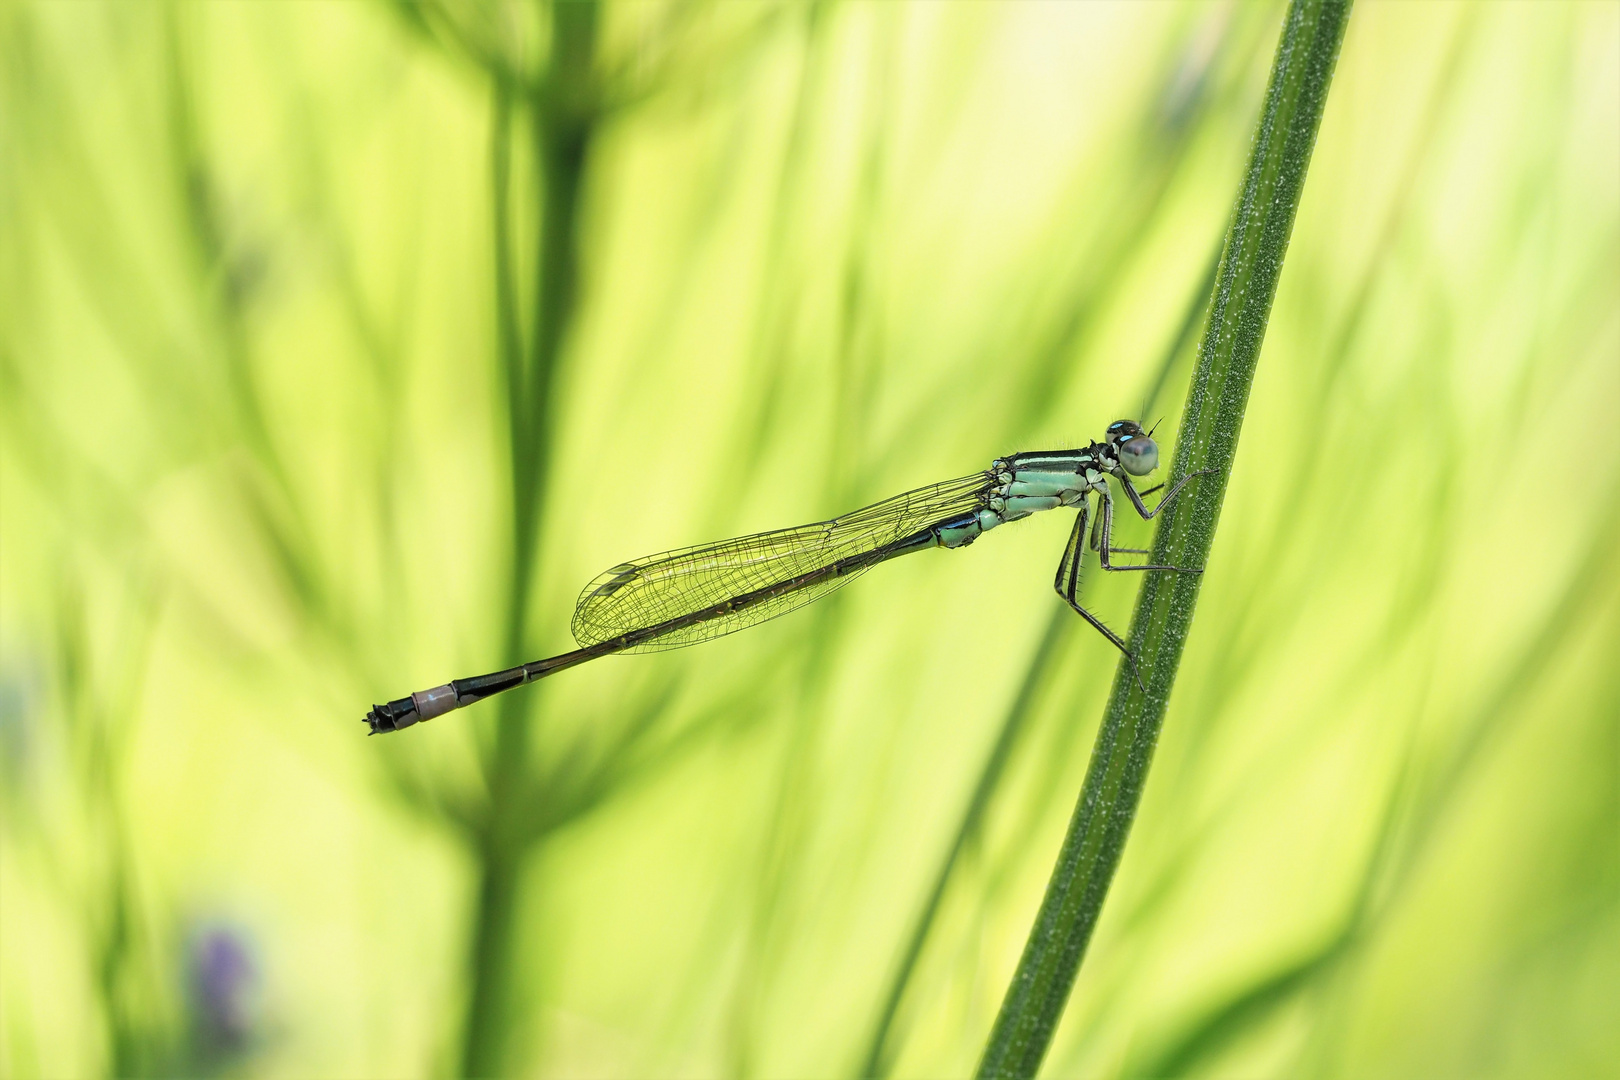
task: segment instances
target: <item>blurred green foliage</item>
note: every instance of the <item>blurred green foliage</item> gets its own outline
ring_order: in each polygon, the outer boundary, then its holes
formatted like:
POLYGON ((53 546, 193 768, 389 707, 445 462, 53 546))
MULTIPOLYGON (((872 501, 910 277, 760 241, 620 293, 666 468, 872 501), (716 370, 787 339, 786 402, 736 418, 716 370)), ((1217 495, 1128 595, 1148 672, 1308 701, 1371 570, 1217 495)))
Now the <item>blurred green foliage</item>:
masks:
MULTIPOLYGON (((1018 450, 1076 444, 1119 416, 1177 417, 1208 272, 1247 149, 1281 5, 515 4, 8 4, 0 12, 0 1071, 7 1075, 854 1075, 871 1059, 900 1076, 970 1071, 1021 947, 1081 778, 1115 656, 1064 618, 1049 585, 1069 522, 1034 518, 964 551, 902 559, 806 612, 692 651, 608 660, 387 740, 361 738, 368 703, 562 648, 576 589, 607 564, 654 550, 822 517, 1018 450)), ((1593 1076, 1620 1068, 1620 849, 1620 7, 1363 4, 1344 44, 1201 601, 1134 836, 1046 1066, 1049 1075, 1593 1076)), ((1087 604, 1122 621, 1138 582, 1090 580, 1087 604)))

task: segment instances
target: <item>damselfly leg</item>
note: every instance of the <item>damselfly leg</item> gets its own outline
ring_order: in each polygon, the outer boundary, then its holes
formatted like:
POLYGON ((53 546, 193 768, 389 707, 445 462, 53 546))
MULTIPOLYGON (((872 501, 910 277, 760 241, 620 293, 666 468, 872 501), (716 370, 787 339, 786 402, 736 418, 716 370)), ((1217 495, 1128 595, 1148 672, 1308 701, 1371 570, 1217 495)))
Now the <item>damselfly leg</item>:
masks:
POLYGON ((1141 494, 1147 494, 1159 489, 1163 485, 1158 485, 1143 492, 1138 492, 1128 479, 1121 478, 1122 485, 1134 507, 1143 520, 1151 520, 1169 504, 1191 480, 1198 477, 1215 474, 1219 470, 1207 469, 1189 473, 1176 483, 1150 512, 1141 499, 1141 494))
MULTIPOLYGON (((1111 564, 1110 555, 1116 552, 1147 554, 1147 549, 1115 547, 1111 543, 1113 520, 1113 506, 1110 491, 1105 488, 1100 493, 1098 518, 1091 540, 1092 549, 1099 551, 1101 567, 1109 571, 1163 570, 1186 573, 1202 573, 1201 569, 1155 564, 1115 566, 1111 564)), ((1177 482, 1150 512, 1141 500, 1141 492, 1137 492, 1128 479, 1121 478, 1121 484, 1133 506, 1144 520, 1151 520, 1195 477, 1212 474, 1215 470, 1202 470, 1187 475, 1177 482)), ((1163 485, 1157 485, 1144 493, 1150 493, 1163 485)))
MULTIPOLYGON (((1201 569, 1158 564, 1114 565, 1110 556, 1116 553, 1149 554, 1147 549, 1114 547, 1111 542, 1113 523, 1113 504, 1110 490, 1104 486, 1098 491, 1097 508, 1093 521, 1089 499, 1080 501, 1078 514, 1054 581, 1054 588, 1070 607, 1120 650, 1129 664, 1138 687, 1145 692, 1132 652, 1121 638, 1078 602, 1077 594, 1089 524, 1091 548, 1098 551, 1102 569, 1112 572, 1135 571, 1166 571, 1186 573, 1202 573, 1201 569)), ((1195 477, 1208 474, 1212 469, 1190 474, 1178 481, 1150 512, 1143 503, 1140 494, 1123 476, 1120 482, 1133 506, 1144 520, 1151 520, 1195 477)))
POLYGON ((1077 594, 1089 515, 1089 502, 1084 501, 1079 504, 1079 512, 1054 581, 1054 588, 1070 607, 1119 649, 1131 661, 1132 654, 1122 639, 1078 602, 1077 594))

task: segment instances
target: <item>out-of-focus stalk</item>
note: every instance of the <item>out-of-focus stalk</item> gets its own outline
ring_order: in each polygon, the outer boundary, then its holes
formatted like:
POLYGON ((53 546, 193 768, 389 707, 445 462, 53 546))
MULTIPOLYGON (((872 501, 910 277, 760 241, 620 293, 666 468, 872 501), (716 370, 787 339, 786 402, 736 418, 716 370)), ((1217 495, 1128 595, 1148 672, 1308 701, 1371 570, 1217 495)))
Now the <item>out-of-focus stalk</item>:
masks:
MULTIPOLYGON (((497 358, 507 389, 512 507, 512 576, 503 655, 514 664, 536 651, 526 632, 556 419, 555 385, 560 358, 578 302, 580 197, 597 116, 593 69, 599 13, 594 3, 557 2, 550 6, 551 57, 539 86, 518 86, 507 71, 490 70, 495 84, 491 134, 497 305, 497 358), (517 311, 515 252, 510 211, 511 139, 518 119, 528 121, 541 210, 529 348, 523 350, 517 311)), ((478 867, 468 960, 469 991, 461 1037, 460 1075, 476 1077, 502 1074, 509 1033, 515 1020, 511 964, 523 862, 538 838, 528 816, 536 780, 529 750, 532 700, 513 695, 502 701, 495 734, 482 760, 488 797, 467 838, 478 867)))
MULTIPOLYGON (((1246 175, 1231 220, 1208 321, 1178 439, 1171 480, 1196 471, 1215 470, 1188 488, 1157 533, 1150 563, 1199 567, 1206 564, 1232 464, 1253 375, 1350 9, 1350 0, 1293 0, 1287 11, 1246 175)), ((980 1077, 1028 1077, 1037 1073, 1065 1005, 1133 821, 1195 609, 1201 578, 1192 574, 1145 575, 1128 639, 1147 692, 1141 692, 1126 665, 1117 673, 1083 789, 1040 910, 978 1068, 980 1077)))

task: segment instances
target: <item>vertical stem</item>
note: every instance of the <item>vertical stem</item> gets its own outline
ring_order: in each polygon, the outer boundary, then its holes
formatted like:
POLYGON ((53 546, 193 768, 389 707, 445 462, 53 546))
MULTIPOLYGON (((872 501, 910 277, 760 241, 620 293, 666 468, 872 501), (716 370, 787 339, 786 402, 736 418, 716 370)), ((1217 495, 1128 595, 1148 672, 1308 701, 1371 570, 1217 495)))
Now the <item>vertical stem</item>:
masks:
MULTIPOLYGON (((552 50, 547 76, 527 102, 540 208, 531 342, 525 354, 519 336, 509 212, 513 89, 500 75, 496 78, 492 161, 496 261, 498 358, 506 378, 512 491, 512 572, 503 648, 509 664, 522 663, 534 651, 527 639, 527 614, 537 573, 538 549, 553 444, 559 359, 578 304, 580 198, 594 124, 591 78, 597 23, 595 3, 559 2, 551 4, 552 50)), ((483 761, 489 801, 472 841, 479 872, 469 957, 469 985, 459 1075, 477 1077, 500 1075, 515 1014, 511 973, 519 889, 525 857, 538 837, 522 816, 531 805, 530 717, 527 713, 536 696, 507 695, 501 699, 494 740, 483 761)))
MULTIPOLYGON (((508 954, 514 886, 506 852, 494 833, 500 820, 499 807, 505 800, 512 766, 504 766, 498 749, 484 764, 490 802, 477 830, 471 835, 478 873, 468 960, 469 991, 462 1031, 460 1075, 483 1076, 497 1072, 502 1039, 501 988, 508 982, 502 960, 508 954)), ((524 434, 517 412, 524 381, 522 346, 517 315, 510 218, 512 87, 497 74, 494 87, 491 126, 492 213, 496 310, 496 359, 504 377, 513 463, 513 591, 507 618, 505 652, 512 653, 512 625, 519 625, 524 605, 518 599, 526 575, 527 547, 521 544, 520 475, 515 463, 524 434)), ((500 734, 505 735, 504 700, 500 734)))
MULTIPOLYGON (((1207 326, 1177 444, 1172 478, 1211 468, 1181 497, 1156 535, 1151 562, 1200 568, 1206 564, 1232 464, 1249 390, 1349 12, 1351 0, 1292 0, 1286 15, 1248 168, 1231 220, 1207 326)), ((1123 664, 1118 670, 1084 785, 1041 907, 979 1065, 980 1077, 1031 1077, 1038 1071, 1065 1005, 1133 821, 1197 601, 1200 574, 1146 574, 1133 619, 1130 644, 1147 687, 1144 696, 1123 664)))

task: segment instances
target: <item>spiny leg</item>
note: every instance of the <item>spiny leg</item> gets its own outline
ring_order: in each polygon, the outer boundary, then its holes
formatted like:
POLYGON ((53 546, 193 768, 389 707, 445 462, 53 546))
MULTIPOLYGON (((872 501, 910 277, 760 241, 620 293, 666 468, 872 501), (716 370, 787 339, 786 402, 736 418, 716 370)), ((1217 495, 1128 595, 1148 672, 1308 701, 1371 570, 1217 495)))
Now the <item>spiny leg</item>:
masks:
POLYGON ((1113 509, 1111 496, 1109 490, 1105 488, 1100 493, 1100 509, 1099 520, 1101 541, 1099 551, 1101 565, 1104 570, 1113 572, 1158 570, 1200 574, 1202 570, 1155 564, 1116 566, 1111 564, 1110 556, 1113 551, 1136 550, 1140 549, 1114 549, 1110 544, 1113 521, 1113 509))
POLYGON ((1163 485, 1148 489, 1147 492, 1138 493, 1127 477, 1120 477, 1123 488, 1139 515, 1145 520, 1150 520, 1166 507, 1179 493, 1186 484, 1196 477, 1215 474, 1219 470, 1207 469, 1187 474, 1179 480, 1150 512, 1141 499, 1141 494, 1150 493, 1163 485))
POLYGON ((1080 571, 1079 555, 1082 550, 1090 512, 1089 499, 1082 499, 1079 504, 1077 517, 1061 559, 1054 582, 1054 590, 1067 601, 1073 605, 1080 571))
MULTIPOLYGON (((1091 533, 1090 545, 1092 550, 1100 552, 1102 545, 1102 531, 1104 515, 1099 513, 1096 517, 1091 533)), ((1150 553, 1148 549, 1138 549, 1117 547, 1110 545, 1108 549, 1110 553, 1124 552, 1129 553, 1146 554, 1150 553)))
POLYGON ((1082 499, 1077 517, 1054 580, 1054 588, 1070 607, 1123 653, 1129 665, 1134 679, 1141 690, 1146 693, 1132 653, 1122 639, 1078 602, 1077 593, 1086 541, 1089 509, 1089 501, 1082 499))

